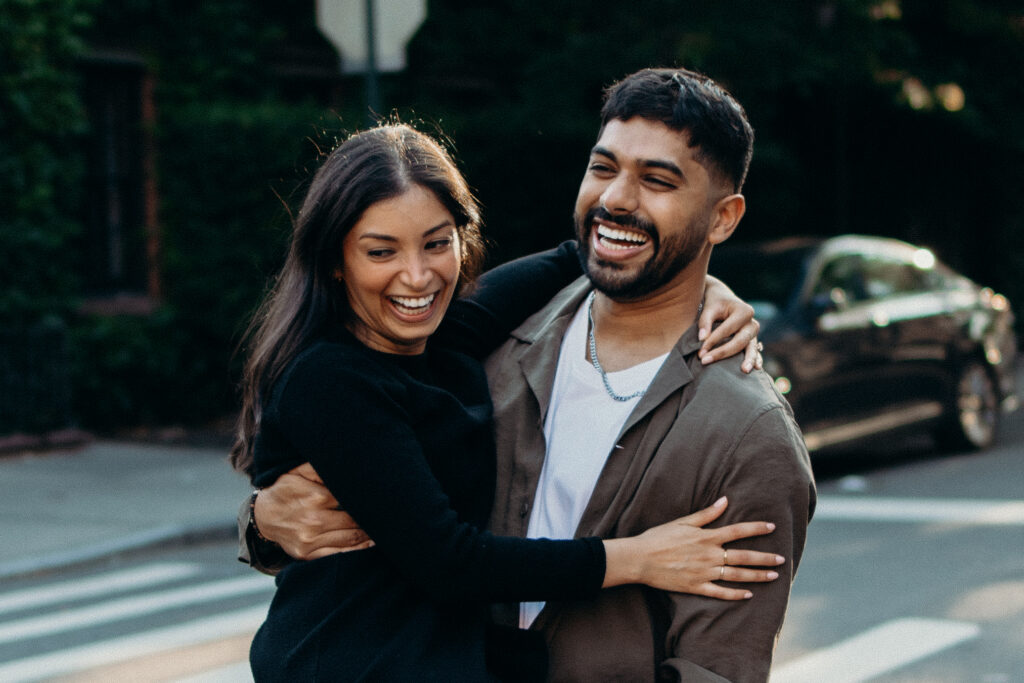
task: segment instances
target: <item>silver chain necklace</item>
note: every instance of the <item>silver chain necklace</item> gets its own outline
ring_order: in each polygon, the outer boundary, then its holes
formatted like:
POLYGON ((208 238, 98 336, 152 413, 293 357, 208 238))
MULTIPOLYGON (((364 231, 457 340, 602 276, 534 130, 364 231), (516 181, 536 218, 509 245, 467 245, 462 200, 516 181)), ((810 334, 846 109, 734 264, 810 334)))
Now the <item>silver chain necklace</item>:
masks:
MULTIPOLYGON (((587 308, 589 327, 588 335, 589 345, 589 351, 592 365, 599 373, 602 379, 605 390, 612 399, 619 402, 625 402, 643 396, 646 392, 646 388, 627 395, 621 395, 616 393, 611 386, 607 374, 601 365, 598 359, 596 343, 595 326, 592 310, 596 292, 592 290, 588 297, 587 308)), ((703 308, 703 300, 698 307, 697 316, 699 317, 703 308)))

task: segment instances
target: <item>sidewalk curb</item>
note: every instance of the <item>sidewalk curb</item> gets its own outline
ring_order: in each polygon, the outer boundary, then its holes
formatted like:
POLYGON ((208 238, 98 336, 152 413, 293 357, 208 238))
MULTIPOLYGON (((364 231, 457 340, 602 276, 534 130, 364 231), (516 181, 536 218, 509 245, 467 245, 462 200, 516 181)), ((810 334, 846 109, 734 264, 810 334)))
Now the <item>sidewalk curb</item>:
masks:
POLYGON ((186 525, 170 525, 126 535, 116 540, 98 543, 88 547, 0 563, 0 580, 7 580, 57 572, 115 557, 157 547, 167 547, 196 544, 207 541, 222 540, 232 540, 237 538, 237 523, 233 520, 226 522, 186 525))

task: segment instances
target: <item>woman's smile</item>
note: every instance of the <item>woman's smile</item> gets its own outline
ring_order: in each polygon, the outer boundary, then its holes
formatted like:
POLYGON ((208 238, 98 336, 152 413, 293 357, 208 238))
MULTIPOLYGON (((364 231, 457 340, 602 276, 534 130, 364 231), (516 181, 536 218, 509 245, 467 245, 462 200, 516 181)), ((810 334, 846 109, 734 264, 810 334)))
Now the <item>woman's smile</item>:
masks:
POLYGON ((401 316, 418 318, 428 315, 433 312, 433 308, 432 304, 437 300, 437 291, 427 296, 415 297, 409 297, 389 296, 388 298, 401 316))

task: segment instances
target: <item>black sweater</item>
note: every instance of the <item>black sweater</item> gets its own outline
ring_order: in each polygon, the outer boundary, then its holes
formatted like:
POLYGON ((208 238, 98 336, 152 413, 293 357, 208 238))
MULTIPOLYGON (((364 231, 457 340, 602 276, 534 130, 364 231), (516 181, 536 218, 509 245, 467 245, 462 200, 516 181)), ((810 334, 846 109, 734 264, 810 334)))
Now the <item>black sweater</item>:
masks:
POLYGON ((605 569, 603 547, 598 539, 552 541, 497 537, 483 531, 491 506, 495 477, 490 398, 480 359, 502 341, 508 332, 578 271, 567 248, 516 262, 487 273, 472 299, 455 301, 442 328, 420 356, 402 356, 369 350, 342 328, 333 329, 294 360, 266 403, 256 444, 253 483, 267 486, 283 472, 309 461, 341 504, 377 542, 375 548, 289 565, 278 575, 278 590, 266 621, 253 642, 251 659, 257 680, 487 680, 484 637, 488 601, 572 599, 593 596, 600 587, 605 569))

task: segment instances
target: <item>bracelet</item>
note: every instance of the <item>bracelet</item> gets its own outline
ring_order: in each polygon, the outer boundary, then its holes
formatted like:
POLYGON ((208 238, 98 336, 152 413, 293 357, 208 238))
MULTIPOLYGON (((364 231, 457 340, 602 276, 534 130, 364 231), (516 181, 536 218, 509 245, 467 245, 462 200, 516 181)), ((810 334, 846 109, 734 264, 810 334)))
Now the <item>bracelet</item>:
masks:
POLYGON ((255 518, 255 505, 256 499, 261 489, 255 488, 250 496, 249 507, 250 512, 249 515, 248 525, 258 540, 267 543, 272 543, 274 542, 262 535, 258 528, 255 518))

